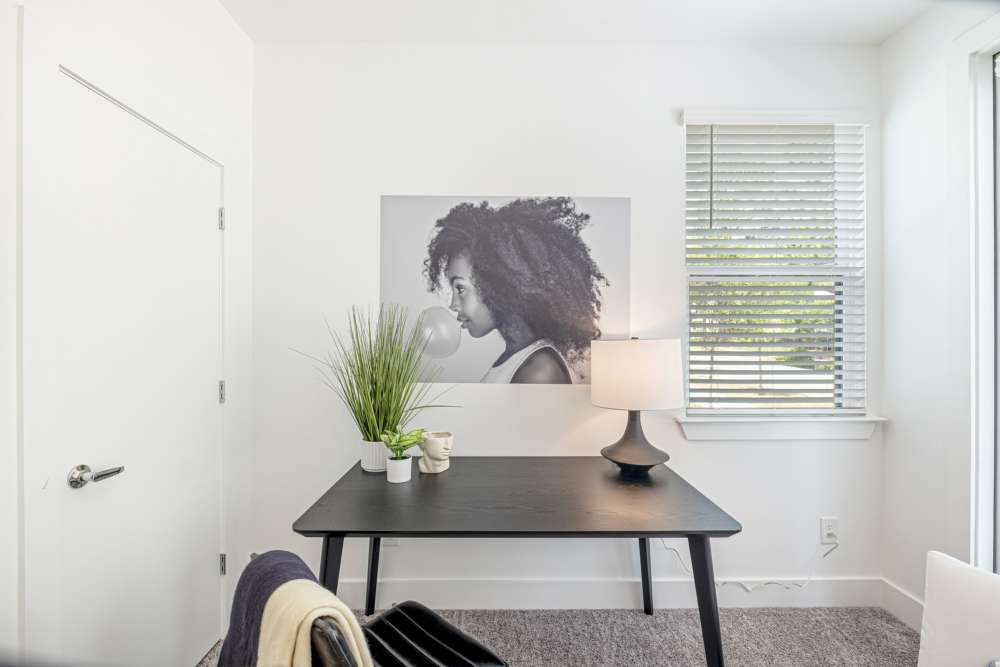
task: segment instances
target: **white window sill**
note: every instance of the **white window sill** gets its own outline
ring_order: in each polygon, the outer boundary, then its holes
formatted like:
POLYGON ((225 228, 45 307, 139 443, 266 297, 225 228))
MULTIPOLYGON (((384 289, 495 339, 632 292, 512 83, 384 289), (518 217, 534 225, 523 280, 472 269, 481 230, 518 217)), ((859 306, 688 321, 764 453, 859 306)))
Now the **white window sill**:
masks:
POLYGON ((692 441, 786 440, 869 440, 878 426, 887 419, 883 417, 861 416, 808 417, 785 416, 695 415, 680 415, 675 418, 681 427, 687 440, 692 441))

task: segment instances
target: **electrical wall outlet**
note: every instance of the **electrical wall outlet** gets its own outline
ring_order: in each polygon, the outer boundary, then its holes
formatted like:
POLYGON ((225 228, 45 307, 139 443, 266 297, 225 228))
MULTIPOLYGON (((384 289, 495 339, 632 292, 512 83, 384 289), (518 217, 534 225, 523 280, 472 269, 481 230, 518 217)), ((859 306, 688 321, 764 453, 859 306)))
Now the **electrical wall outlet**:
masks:
POLYGON ((821 537, 820 544, 839 544, 839 534, 838 517, 834 516, 820 516, 821 537))

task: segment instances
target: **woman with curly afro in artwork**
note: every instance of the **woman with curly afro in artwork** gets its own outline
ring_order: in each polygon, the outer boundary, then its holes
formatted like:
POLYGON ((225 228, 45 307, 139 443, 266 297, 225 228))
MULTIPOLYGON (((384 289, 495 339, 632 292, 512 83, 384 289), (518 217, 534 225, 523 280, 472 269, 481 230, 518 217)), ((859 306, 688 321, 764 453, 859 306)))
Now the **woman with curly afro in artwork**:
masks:
POLYGON ((608 285, 580 234, 591 216, 577 211, 571 198, 561 198, 519 199, 495 209, 486 202, 479 204, 464 203, 453 207, 443 219, 437 220, 424 265, 430 291, 441 292, 446 284, 452 290, 450 308, 470 337, 481 338, 496 329, 503 339, 506 347, 480 381, 488 383, 573 383, 587 367, 590 342, 600 336, 601 285, 608 285))

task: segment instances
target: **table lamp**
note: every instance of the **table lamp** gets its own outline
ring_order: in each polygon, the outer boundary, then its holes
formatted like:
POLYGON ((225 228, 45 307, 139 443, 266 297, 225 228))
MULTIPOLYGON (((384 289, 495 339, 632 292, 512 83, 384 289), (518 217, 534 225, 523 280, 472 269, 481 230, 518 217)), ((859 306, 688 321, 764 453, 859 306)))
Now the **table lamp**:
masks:
POLYGON ((656 448, 646 439, 641 425, 640 410, 663 410, 683 407, 681 351, 680 341, 676 339, 644 340, 634 338, 629 340, 607 341, 593 341, 591 347, 591 395, 593 404, 605 408, 629 410, 625 432, 619 440, 601 450, 602 455, 619 466, 623 477, 640 478, 647 476, 649 469, 668 460, 670 455, 656 448))

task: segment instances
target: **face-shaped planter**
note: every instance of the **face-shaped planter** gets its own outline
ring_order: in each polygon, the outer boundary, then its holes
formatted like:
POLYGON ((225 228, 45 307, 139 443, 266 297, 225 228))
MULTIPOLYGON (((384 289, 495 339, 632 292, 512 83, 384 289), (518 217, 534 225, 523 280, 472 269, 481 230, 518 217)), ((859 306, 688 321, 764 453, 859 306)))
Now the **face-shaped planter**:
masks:
POLYGON ((453 443, 453 435, 449 432, 425 432, 420 446, 423 453, 418 463, 420 471, 424 473, 438 473, 447 470, 450 465, 450 455, 453 443))

